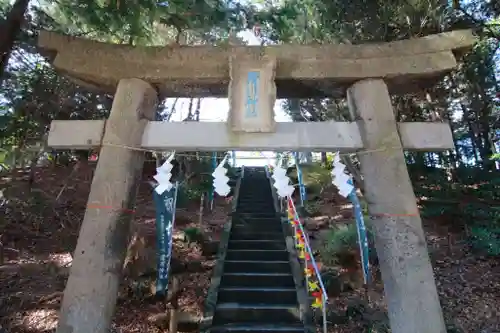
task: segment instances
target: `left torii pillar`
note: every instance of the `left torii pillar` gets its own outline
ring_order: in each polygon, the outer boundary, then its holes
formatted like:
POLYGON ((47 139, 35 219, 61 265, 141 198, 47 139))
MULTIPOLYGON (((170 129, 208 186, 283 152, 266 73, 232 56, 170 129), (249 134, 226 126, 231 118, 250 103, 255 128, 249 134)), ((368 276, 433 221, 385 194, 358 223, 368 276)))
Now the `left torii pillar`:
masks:
POLYGON ((135 204, 136 195, 141 178, 144 159, 144 152, 133 148, 140 148, 145 127, 148 121, 153 120, 158 100, 156 89, 140 79, 122 79, 118 84, 109 118, 106 123, 99 159, 94 175, 88 200, 88 204, 80 231, 69 278, 64 293, 57 333, 108 333, 116 304, 117 296, 129 235, 130 225, 135 204))

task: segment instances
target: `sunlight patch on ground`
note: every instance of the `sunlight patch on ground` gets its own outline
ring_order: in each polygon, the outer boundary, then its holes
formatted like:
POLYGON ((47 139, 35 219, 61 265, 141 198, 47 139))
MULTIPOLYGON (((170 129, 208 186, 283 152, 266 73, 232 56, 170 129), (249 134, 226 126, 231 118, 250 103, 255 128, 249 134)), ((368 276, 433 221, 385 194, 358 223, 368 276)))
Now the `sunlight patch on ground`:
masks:
POLYGON ((38 309, 27 312, 22 320, 22 326, 29 330, 42 332, 52 330, 56 328, 58 320, 57 311, 52 309, 38 309))
POLYGON ((49 260, 59 266, 69 266, 71 263, 73 259, 71 254, 68 252, 64 253, 49 254, 49 260))

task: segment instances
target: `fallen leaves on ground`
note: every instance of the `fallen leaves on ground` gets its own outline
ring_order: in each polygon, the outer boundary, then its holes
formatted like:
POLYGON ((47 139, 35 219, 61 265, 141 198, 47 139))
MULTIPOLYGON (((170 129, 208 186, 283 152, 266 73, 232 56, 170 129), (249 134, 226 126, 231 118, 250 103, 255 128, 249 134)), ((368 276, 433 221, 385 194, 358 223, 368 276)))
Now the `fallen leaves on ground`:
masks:
MULTIPOLYGON (((5 249, 5 264, 0 267, 0 326, 12 333, 52 332, 57 324, 57 315, 72 258, 72 252, 76 243, 79 226, 83 218, 93 172, 93 165, 85 165, 80 167, 77 173, 71 174, 71 168, 42 168, 37 171, 34 187, 29 190, 22 171, 16 176, 20 179, 10 183, 7 195, 10 200, 3 208, 6 217, 0 222, 0 233, 5 249), (60 199, 56 199, 70 173, 72 177, 72 183, 65 187, 60 199)), ((198 245, 174 241, 173 255, 185 262, 199 261, 206 269, 203 273, 185 274, 180 278, 181 294, 179 300, 180 310, 201 316, 206 295, 210 282, 214 260, 204 258, 198 245)), ((114 332, 162 332, 149 319, 151 315, 165 312, 163 301, 148 302, 134 297, 118 301, 112 328, 114 332)), ((192 227, 200 227, 211 239, 218 239, 224 224, 227 220, 227 208, 224 200, 218 200, 213 211, 204 214, 203 226, 199 226, 198 208, 195 203, 191 207, 177 210, 178 221, 176 231, 192 227)), ((135 222, 154 233, 154 222, 155 214, 150 185, 144 182, 140 187, 137 203, 135 222)))

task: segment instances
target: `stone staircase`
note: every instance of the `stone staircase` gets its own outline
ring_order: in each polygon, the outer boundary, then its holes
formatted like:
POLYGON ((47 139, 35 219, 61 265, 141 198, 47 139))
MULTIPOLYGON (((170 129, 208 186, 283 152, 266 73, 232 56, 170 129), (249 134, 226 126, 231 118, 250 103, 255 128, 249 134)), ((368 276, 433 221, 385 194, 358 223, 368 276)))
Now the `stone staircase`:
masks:
POLYGON ((219 283, 209 331, 213 333, 229 332, 234 333, 247 332, 305 332, 305 327, 301 319, 297 294, 296 283, 293 276, 290 255, 286 245, 284 232, 280 217, 275 208, 270 183, 263 168, 246 168, 240 185, 237 205, 233 217, 224 259, 220 273, 220 280, 216 279, 219 283))

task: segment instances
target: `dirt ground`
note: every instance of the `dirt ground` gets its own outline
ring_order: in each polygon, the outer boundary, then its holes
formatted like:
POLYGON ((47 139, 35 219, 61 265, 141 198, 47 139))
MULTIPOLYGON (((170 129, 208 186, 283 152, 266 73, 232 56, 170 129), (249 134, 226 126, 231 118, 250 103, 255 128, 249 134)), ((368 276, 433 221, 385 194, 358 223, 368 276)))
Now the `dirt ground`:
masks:
MULTIPOLYGON (((72 167, 42 168, 37 171, 34 184, 30 190, 23 171, 14 176, 22 180, 13 181, 6 196, 9 202, 4 205, 0 214, 0 239, 4 246, 4 265, 0 266, 0 325, 9 332, 17 333, 52 332, 57 325, 57 314, 72 258, 72 251, 75 246, 79 225, 83 217, 93 171, 92 165, 84 165, 72 173, 72 167), (67 187, 62 190, 68 177, 72 180, 67 187)), ((500 333, 500 267, 498 259, 479 257, 471 254, 460 233, 451 232, 449 227, 436 221, 425 221, 426 232, 441 301, 447 323, 466 332, 477 333, 500 333)), ((202 272, 182 275, 180 279, 182 292, 180 302, 181 310, 196 317, 201 314, 214 263, 213 258, 203 256, 199 245, 184 242, 179 234, 186 228, 198 225, 198 205, 193 203, 192 207, 177 211, 176 232, 173 252, 175 257, 182 262, 197 262, 205 268, 202 272)), ((163 303, 137 294, 127 295, 124 281, 124 290, 119 298, 113 324, 114 332, 167 332, 158 327, 152 318, 166 310, 163 303)), ((153 175, 146 170, 139 193, 135 219, 138 234, 154 249, 155 231, 154 212, 150 185, 145 181, 153 175)), ((209 237, 216 240, 219 236, 223 225, 227 219, 228 206, 222 200, 217 202, 215 210, 205 215, 202 228, 209 237)), ((350 209, 349 205, 338 198, 325 203, 324 214, 329 215, 328 222, 319 218, 317 229, 324 228, 338 220, 349 219, 350 209)), ((339 312, 346 310, 350 304, 364 300, 363 290, 359 289, 329 298, 329 310, 339 312)), ((364 319, 355 317, 345 323, 329 325, 331 332, 362 332, 360 328, 364 319)), ((371 292, 375 310, 383 314, 383 287, 381 281, 375 281, 371 292)), ((156 259, 153 251, 143 266, 154 265, 156 259)))

